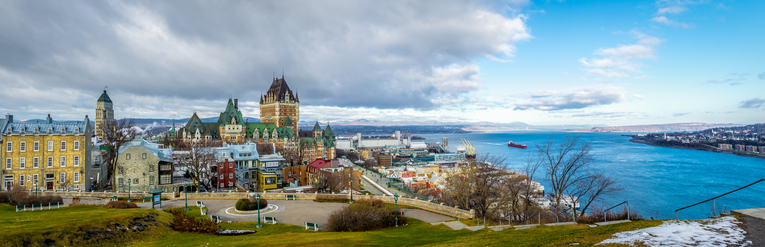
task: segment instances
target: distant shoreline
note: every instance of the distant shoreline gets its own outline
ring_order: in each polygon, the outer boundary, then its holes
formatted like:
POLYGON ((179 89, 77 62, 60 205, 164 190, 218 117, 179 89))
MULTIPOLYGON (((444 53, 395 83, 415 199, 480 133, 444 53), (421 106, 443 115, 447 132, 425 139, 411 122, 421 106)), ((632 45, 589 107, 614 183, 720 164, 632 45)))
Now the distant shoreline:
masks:
POLYGON ((730 154, 747 157, 751 157, 756 158, 765 159, 765 154, 756 154, 737 152, 734 150, 721 150, 717 148, 712 147, 704 148, 698 148, 686 146, 678 145, 673 145, 669 146, 665 145, 658 145, 649 141, 645 140, 636 139, 634 137, 628 141, 630 142, 649 145, 659 147, 674 148, 683 149, 696 150, 712 152, 730 154))

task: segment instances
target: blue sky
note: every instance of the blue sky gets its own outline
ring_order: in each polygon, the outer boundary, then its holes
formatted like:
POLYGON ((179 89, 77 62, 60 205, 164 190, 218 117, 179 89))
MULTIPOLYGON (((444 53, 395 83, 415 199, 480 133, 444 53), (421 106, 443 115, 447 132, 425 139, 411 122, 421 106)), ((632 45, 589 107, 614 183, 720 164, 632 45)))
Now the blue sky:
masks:
POLYGON ((239 98, 244 116, 258 117, 258 97, 282 71, 291 88, 300 94, 302 120, 348 121, 358 119, 385 121, 496 122, 523 122, 531 124, 594 124, 621 125, 693 122, 724 123, 756 123, 765 121, 765 54, 763 47, 764 1, 482 1, 448 0, 435 4, 419 1, 354 2, 343 1, 197 2, 115 1, 102 2, 10 1, 0 7, 0 109, 20 119, 44 118, 49 112, 56 119, 78 119, 94 114, 95 101, 107 85, 118 117, 147 118, 188 118, 194 111, 203 117, 217 116, 230 96, 239 98))

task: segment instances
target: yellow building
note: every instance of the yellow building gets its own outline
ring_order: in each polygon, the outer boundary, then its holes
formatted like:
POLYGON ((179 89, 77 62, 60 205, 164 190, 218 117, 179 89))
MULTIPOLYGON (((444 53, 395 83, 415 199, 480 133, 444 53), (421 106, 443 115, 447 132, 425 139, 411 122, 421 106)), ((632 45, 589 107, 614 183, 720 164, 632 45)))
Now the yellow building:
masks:
POLYGON ((97 107, 95 113, 96 113, 95 120, 95 128, 94 130, 95 134, 98 138, 103 139, 103 125, 115 121, 114 118, 113 104, 110 98, 107 93, 105 89, 102 94, 99 98, 97 102, 97 107))
POLYGON ((49 115, 44 122, 19 123, 13 121, 12 115, 8 115, 2 131, 2 168, 3 190, 7 190, 14 186, 20 186, 29 189, 37 188, 41 190, 90 190, 91 142, 92 130, 87 115, 83 122, 54 123, 49 115))

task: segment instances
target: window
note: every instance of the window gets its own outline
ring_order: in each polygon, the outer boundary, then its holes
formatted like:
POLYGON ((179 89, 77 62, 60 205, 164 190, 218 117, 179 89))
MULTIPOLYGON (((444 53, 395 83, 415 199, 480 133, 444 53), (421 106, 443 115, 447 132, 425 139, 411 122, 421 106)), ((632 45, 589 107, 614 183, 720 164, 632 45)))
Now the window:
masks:
POLYGON ((19 162, 19 167, 20 169, 24 169, 25 167, 25 157, 20 157, 19 160, 20 164, 19 162))
POLYGON ((233 168, 233 163, 229 163, 229 168, 233 168))
POLYGON ((52 168, 53 166, 53 157, 51 156, 50 155, 47 159, 47 167, 52 168))
POLYGON ((12 169, 12 160, 11 158, 7 158, 6 161, 6 169, 8 170, 12 169))
POLYGON ((33 180, 32 180, 36 185, 38 182, 38 174, 33 174, 33 180))
POLYGON ((34 151, 37 152, 39 151, 39 141, 35 141, 33 147, 34 151))
POLYGON ((126 154, 126 160, 128 160, 132 157, 131 156, 130 154, 126 154))
POLYGON ((134 178, 133 181, 134 184, 138 184, 139 183, 139 179, 138 178, 134 178))
POLYGON ((79 162, 80 162, 79 156, 74 156, 73 159, 74 166, 79 166, 79 162))
POLYGON ((66 167, 66 156, 60 156, 60 167, 66 167))
POLYGON ((66 182, 66 173, 62 172, 60 174, 60 183, 63 184, 66 182))
POLYGON ((142 156, 143 159, 147 159, 147 154, 145 153, 143 153, 142 156))
POLYGON ((60 144, 60 150, 62 151, 66 151, 66 141, 61 141, 60 144))
POLYGON ((119 178, 118 181, 118 183, 120 187, 124 186, 124 183, 123 178, 119 178))
POLYGON ((73 181, 75 182, 79 182, 79 172, 74 172, 73 175, 73 181))
POLYGON ((20 141, 20 152, 25 152, 26 150, 26 142, 22 141, 21 143, 20 141))
POLYGON ((233 187, 233 182, 229 182, 229 187, 233 187))
POLYGON ((224 184, 225 183, 220 183, 219 187, 225 187, 224 184))
POLYGON ((24 186, 25 184, 25 175, 19 175, 19 184, 20 186, 24 186))
POLYGON ((12 142, 7 142, 6 147, 6 152, 12 152, 12 142))
POLYGON ((154 185, 154 176, 149 176, 149 183, 150 185, 154 185))
POLYGON ((80 142, 78 141, 74 141, 74 150, 79 150, 80 148, 80 142))
POLYGON ((48 141, 48 150, 46 151, 53 151, 53 143, 55 142, 51 141, 48 141))
POLYGON ((118 169, 118 173, 121 174, 125 173, 124 172, 124 171, 123 167, 119 167, 118 169))
POLYGON ((162 175, 160 176, 161 180, 161 183, 164 184, 171 184, 172 182, 172 175, 162 175))
POLYGON ((155 166, 154 165, 150 165, 149 169, 150 167, 150 172, 153 172, 155 168, 155 166))
POLYGON ((233 173, 229 173, 229 179, 233 179, 233 173))
POLYGON ((39 168, 39 158, 37 157, 33 157, 33 168, 39 168))

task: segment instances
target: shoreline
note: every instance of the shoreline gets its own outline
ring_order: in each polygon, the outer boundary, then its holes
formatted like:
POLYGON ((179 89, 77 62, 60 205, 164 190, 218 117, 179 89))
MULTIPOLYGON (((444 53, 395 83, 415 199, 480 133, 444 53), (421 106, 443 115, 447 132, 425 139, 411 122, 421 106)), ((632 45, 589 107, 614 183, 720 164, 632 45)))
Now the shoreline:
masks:
POLYGON ((674 148, 683 149, 695 150, 711 152, 730 154, 746 157, 765 159, 765 154, 753 154, 737 152, 734 150, 721 150, 717 148, 713 148, 711 147, 707 149, 673 145, 672 146, 656 145, 649 141, 636 139, 634 137, 628 141, 630 142, 642 144, 658 147, 674 148))

